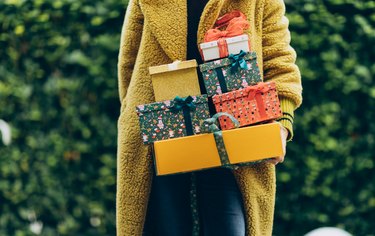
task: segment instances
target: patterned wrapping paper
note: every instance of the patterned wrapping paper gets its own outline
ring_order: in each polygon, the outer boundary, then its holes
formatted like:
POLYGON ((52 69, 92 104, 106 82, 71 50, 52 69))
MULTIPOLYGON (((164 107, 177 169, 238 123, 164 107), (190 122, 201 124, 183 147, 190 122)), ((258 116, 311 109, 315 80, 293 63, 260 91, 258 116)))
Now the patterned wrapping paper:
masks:
MULTIPOLYGON (((276 119, 282 116, 282 113, 276 89, 276 86, 274 82, 270 82, 264 83, 262 82, 257 85, 219 95, 216 95, 212 98, 217 112, 225 112, 234 116, 240 123, 240 127, 249 125, 265 121, 276 119)), ((220 125, 222 130, 226 130, 234 128, 232 122, 223 116, 219 118, 220 125)))
MULTIPOLYGON (((139 119, 142 139, 145 144, 153 143, 155 141, 187 136, 188 135, 186 119, 183 109, 177 111, 173 109, 179 105, 175 98, 174 100, 166 100, 166 101, 137 106, 136 109, 139 119)), ((191 104, 196 108, 191 108, 185 107, 184 109, 189 109, 188 112, 190 114, 192 133, 197 134, 201 133, 201 123, 210 116, 208 106, 206 94, 201 96, 191 96, 191 104)))
POLYGON ((230 59, 230 57, 206 63, 200 65, 200 71, 202 72, 204 84, 206 88, 208 97, 210 97, 216 94, 220 94, 239 89, 261 82, 261 77, 257 61, 256 52, 247 52, 249 53, 240 52, 243 53, 235 56, 240 56, 239 60, 230 59), (242 58, 247 65, 239 65, 242 58), (247 69, 241 68, 243 67, 247 67, 247 69))

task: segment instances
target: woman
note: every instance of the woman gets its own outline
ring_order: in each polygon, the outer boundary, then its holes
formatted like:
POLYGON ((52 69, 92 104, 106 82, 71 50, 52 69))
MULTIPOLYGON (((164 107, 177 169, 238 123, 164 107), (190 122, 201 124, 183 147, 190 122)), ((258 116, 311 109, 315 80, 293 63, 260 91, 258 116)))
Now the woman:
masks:
MULTIPOLYGON (((212 27, 218 17, 233 10, 239 10, 245 14, 250 24, 249 36, 252 49, 258 56, 258 62, 264 81, 275 81, 278 89, 283 116, 279 121, 286 129, 280 129, 286 142, 293 137, 292 127, 294 110, 301 104, 301 89, 300 72, 295 64, 296 54, 290 46, 290 37, 287 20, 284 16, 286 10, 282 0, 211 0, 207 1, 179 0, 130 0, 122 31, 118 68, 119 72, 119 90, 121 105, 121 112, 118 123, 119 134, 118 136, 117 235, 140 235, 156 229, 156 235, 187 235, 191 233, 191 223, 186 206, 188 200, 176 201, 177 196, 184 196, 189 183, 188 178, 183 175, 177 175, 168 179, 154 176, 150 149, 142 144, 137 116, 135 112, 136 105, 154 102, 152 86, 148 68, 152 66, 170 63, 175 60, 198 59, 197 44, 202 43, 205 32, 212 27), (181 195, 174 195, 177 191, 181 195)), ((204 235, 271 235, 272 231, 275 196, 275 164, 283 161, 284 156, 275 158, 272 162, 263 163, 248 167, 244 167, 232 172, 223 169, 197 172, 198 194, 213 186, 214 192, 206 193, 207 199, 198 196, 201 226, 204 235), (214 222, 212 216, 227 223, 214 222), (212 201, 216 204, 213 208, 206 205, 212 201), (228 204, 232 213, 226 214, 228 204), (217 213, 209 211, 219 208, 217 213)))

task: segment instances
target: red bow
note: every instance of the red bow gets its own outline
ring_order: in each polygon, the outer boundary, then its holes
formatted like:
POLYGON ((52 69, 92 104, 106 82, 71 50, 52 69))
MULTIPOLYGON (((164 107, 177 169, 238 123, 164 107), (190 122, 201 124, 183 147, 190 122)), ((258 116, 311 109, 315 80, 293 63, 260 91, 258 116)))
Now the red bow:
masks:
POLYGON ((241 12, 236 10, 228 13, 224 15, 217 20, 215 24, 215 28, 213 29, 208 30, 204 37, 204 42, 209 42, 221 39, 226 38, 232 37, 240 35, 244 33, 244 30, 248 29, 250 27, 250 23, 246 20, 246 16, 241 12), (226 27, 226 30, 220 30, 220 28, 226 27))
POLYGON ((247 87, 246 86, 245 90, 248 94, 248 96, 249 100, 253 100, 257 94, 265 93, 269 91, 270 89, 268 85, 267 87, 267 83, 261 82, 256 85, 247 87))
POLYGON ((229 54, 228 49, 227 43, 225 39, 231 37, 237 36, 243 34, 245 30, 249 28, 250 24, 246 19, 246 16, 241 12, 237 10, 231 12, 224 15, 217 20, 214 26, 215 28, 211 29, 207 31, 204 37, 204 42, 218 41, 219 54, 221 58, 225 57, 229 54), (224 31, 219 29, 226 27, 224 31))
POLYGON ((208 42, 215 41, 221 39, 237 36, 243 34, 245 30, 249 28, 250 24, 246 19, 247 18, 239 17, 235 17, 229 21, 228 25, 225 30, 220 30, 217 28, 211 29, 207 31, 204 38, 204 42, 208 42))
POLYGON ((233 11, 228 13, 218 18, 215 23, 214 28, 218 28, 219 29, 228 25, 230 21, 234 18, 235 18, 239 17, 244 19, 245 20, 246 20, 246 16, 240 11, 239 10, 235 10, 233 11))
POLYGON ((249 100, 253 100, 255 98, 257 105, 260 117, 263 119, 263 118, 267 117, 267 115, 265 109, 264 102, 262 98, 262 96, 259 96, 260 94, 268 92, 270 89, 267 83, 261 82, 254 86, 252 86, 246 87, 245 90, 248 94, 248 98, 249 100))

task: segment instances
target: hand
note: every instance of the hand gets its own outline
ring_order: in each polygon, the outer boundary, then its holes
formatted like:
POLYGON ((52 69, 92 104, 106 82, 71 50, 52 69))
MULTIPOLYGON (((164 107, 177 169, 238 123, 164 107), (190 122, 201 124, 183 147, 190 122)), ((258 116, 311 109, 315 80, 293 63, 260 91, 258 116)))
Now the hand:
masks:
POLYGON ((279 164, 277 163, 281 163, 285 160, 284 159, 286 152, 286 143, 288 135, 288 131, 285 127, 280 124, 280 129, 282 141, 283 155, 282 155, 278 157, 273 158, 267 161, 275 165, 279 164))

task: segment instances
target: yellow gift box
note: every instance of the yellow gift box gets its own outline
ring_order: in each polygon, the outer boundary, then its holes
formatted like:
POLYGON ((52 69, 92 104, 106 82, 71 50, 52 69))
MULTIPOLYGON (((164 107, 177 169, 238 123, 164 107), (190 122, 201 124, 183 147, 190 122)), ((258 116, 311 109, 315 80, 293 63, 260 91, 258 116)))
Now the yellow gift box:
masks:
POLYGON ((200 90, 197 72, 197 64, 196 60, 191 60, 187 61, 176 61, 170 64, 162 65, 148 68, 151 76, 154 92, 156 102, 173 99, 177 96, 183 97, 201 95, 200 90))
MULTIPOLYGON (((154 158, 157 175, 163 175, 187 172, 222 166, 214 137, 212 133, 159 141, 154 142, 154 158)), ((283 152, 281 136, 279 123, 265 124, 222 131, 223 138, 230 164, 248 163, 265 159, 281 156, 283 152)))

